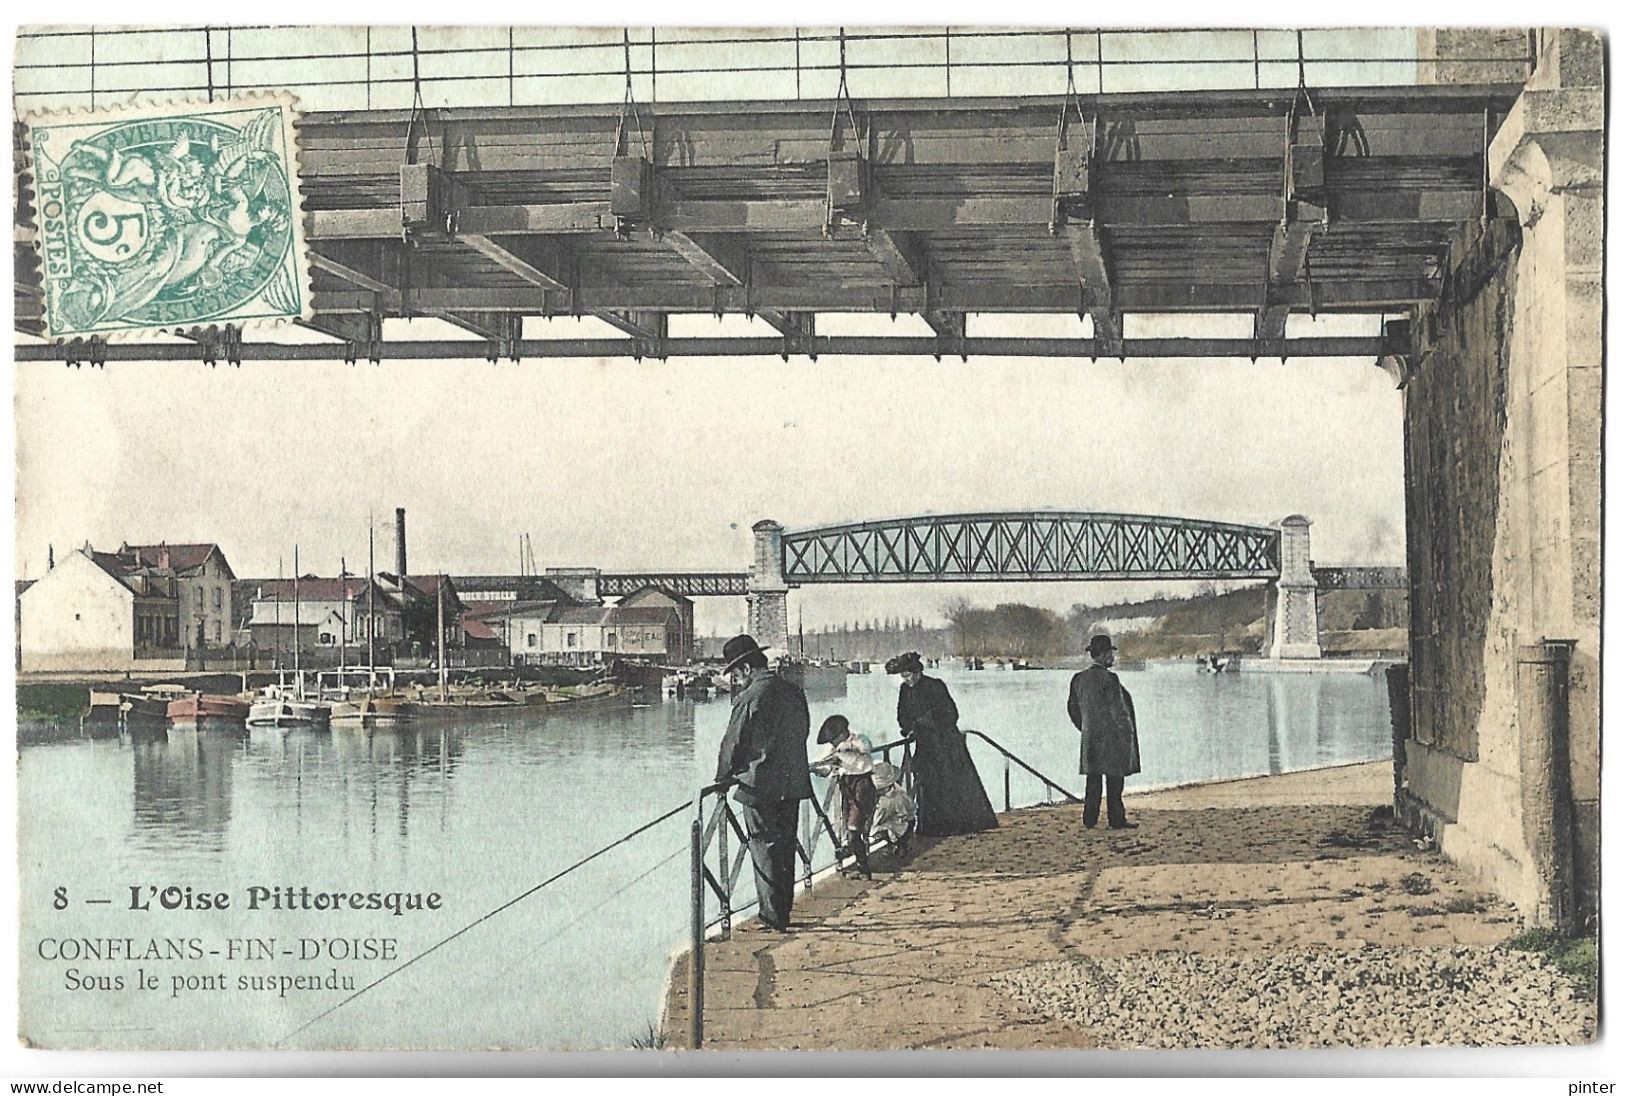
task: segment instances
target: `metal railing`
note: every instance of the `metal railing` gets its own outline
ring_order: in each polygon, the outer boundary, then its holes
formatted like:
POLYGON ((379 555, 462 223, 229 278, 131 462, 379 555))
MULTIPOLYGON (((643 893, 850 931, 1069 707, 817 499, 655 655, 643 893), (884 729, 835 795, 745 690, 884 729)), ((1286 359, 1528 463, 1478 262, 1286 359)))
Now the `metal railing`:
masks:
POLYGON ((13 99, 19 109, 105 106, 132 98, 218 97, 272 89, 293 91, 305 110, 397 109, 642 102, 833 99, 843 85, 858 98, 1103 94, 1123 92, 1408 85, 1434 80, 1487 83, 1521 80, 1533 67, 1539 32, 1487 42, 1469 55, 1422 56, 1415 29, 1383 28, 1101 30, 1076 28, 792 28, 778 29, 491 27, 284 27, 264 26, 26 27, 17 37, 13 99))
MULTIPOLYGON (((735 782, 725 781, 704 786, 696 795, 691 826, 691 908, 688 974, 689 1047, 698 1049, 704 1040, 705 942, 714 935, 725 940, 730 935, 735 918, 758 904, 754 898, 736 906, 734 893, 750 856, 747 833, 727 795, 735 782), (708 912, 708 898, 716 901, 715 915, 708 912)), ((844 866, 838 851, 839 841, 829 813, 838 791, 838 781, 830 778, 821 798, 804 799, 799 818, 796 851, 801 889, 810 890, 821 873, 844 866), (818 858, 826 834, 834 854, 829 862, 820 864, 818 858)), ((986 734, 972 729, 961 729, 967 740, 974 738, 993 748, 1003 758, 1003 811, 1013 810, 1012 765, 1040 782, 1046 803, 1053 803, 1056 792, 1068 803, 1082 801, 986 734)), ((901 738, 873 747, 870 752, 890 761, 894 753, 901 751, 900 780, 905 791, 914 798, 913 739, 901 738)), ((870 852, 888 847, 887 841, 871 847, 870 852)))

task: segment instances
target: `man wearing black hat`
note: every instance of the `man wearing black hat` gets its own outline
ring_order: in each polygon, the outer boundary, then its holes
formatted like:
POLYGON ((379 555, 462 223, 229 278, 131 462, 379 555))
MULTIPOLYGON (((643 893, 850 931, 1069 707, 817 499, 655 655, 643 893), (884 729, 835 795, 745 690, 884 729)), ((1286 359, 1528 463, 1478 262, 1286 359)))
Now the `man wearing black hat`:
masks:
POLYGON ((1069 717, 1081 733, 1080 770, 1086 777, 1083 825, 1093 829, 1099 818, 1102 783, 1105 787, 1109 826, 1114 829, 1137 828, 1127 821, 1122 797, 1125 777, 1140 772, 1140 757, 1132 698, 1112 670, 1115 648, 1108 636, 1099 633, 1090 639, 1087 649, 1094 663, 1071 679, 1068 704, 1069 717))
POLYGON ((746 686, 735 694, 728 729, 720 749, 717 781, 735 781, 735 793, 748 835, 759 899, 759 919, 765 926, 780 932, 788 931, 793 896, 799 800, 813 796, 808 767, 807 742, 811 722, 803 690, 778 675, 753 637, 743 633, 724 644, 725 672, 737 672, 745 678, 746 686))

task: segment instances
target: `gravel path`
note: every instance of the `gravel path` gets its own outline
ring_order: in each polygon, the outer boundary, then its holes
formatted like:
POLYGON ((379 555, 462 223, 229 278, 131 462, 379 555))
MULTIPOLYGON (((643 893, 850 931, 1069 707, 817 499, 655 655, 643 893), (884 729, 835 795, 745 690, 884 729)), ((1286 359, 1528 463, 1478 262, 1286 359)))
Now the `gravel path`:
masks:
MULTIPOLYGON (((706 1041, 712 1049, 1119 1048, 1573 1044, 1593 1038, 1596 1004, 1575 998, 1566 978, 1535 955, 1504 948, 1521 927, 1518 912, 1391 821, 1392 767, 1381 763, 1148 793, 1129 799, 1136 831, 1084 830, 1076 805, 1011 812, 993 832, 922 841, 908 858, 877 862, 874 881, 831 879, 797 900, 789 935, 744 931, 706 947, 706 1041)), ((676 1046, 686 1034, 686 962, 674 971, 666 1016, 668 1042, 676 1046)))
POLYGON ((1374 1046, 1575 1044, 1594 1038, 1595 1010, 1591 1002, 1576 999, 1567 979, 1530 953, 1483 947, 1371 948, 1286 951, 1273 954, 1191 954, 1167 950, 1092 961, 1047 962, 988 979, 993 986, 1043 1016, 1093 1029, 1106 1046, 1162 1048, 1256 1048, 1374 1046))

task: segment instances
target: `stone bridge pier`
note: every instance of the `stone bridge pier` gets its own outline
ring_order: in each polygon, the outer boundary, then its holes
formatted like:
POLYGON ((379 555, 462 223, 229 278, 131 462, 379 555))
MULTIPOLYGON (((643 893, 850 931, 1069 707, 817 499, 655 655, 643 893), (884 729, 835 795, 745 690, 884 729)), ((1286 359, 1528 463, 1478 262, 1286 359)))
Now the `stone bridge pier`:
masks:
POLYGON ((1403 392, 1411 621, 1408 732, 1399 760, 1397 806, 1415 824, 1434 834, 1445 852, 1513 900, 1534 922, 1568 930, 1594 924, 1600 899, 1600 688, 1604 46, 1594 31, 1546 31, 1535 72, 1489 144, 1489 180, 1496 200, 1483 221, 1463 226, 1450 254, 1441 300, 1416 312, 1406 351, 1388 362, 1403 392))
POLYGON ((1271 584, 1269 618, 1270 640, 1265 653, 1272 659, 1317 659, 1321 657, 1316 580, 1311 571, 1310 520, 1302 515, 1292 515, 1282 520, 1280 550, 1281 573, 1279 579, 1271 584))
POLYGON ((753 524, 754 544, 752 565, 747 578, 747 631, 764 647, 774 648, 779 653, 788 653, 790 646, 787 605, 789 586, 784 578, 782 546, 784 526, 770 519, 764 519, 753 524))

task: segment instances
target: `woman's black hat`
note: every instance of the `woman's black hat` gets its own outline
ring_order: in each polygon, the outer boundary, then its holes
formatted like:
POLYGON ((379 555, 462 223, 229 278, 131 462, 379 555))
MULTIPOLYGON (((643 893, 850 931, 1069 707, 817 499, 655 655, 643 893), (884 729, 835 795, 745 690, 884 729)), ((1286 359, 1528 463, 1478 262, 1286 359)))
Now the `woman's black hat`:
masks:
POLYGON ((898 674, 914 672, 923 672, 924 667, 919 654, 915 652, 907 652, 887 660, 883 671, 888 674, 898 674))

